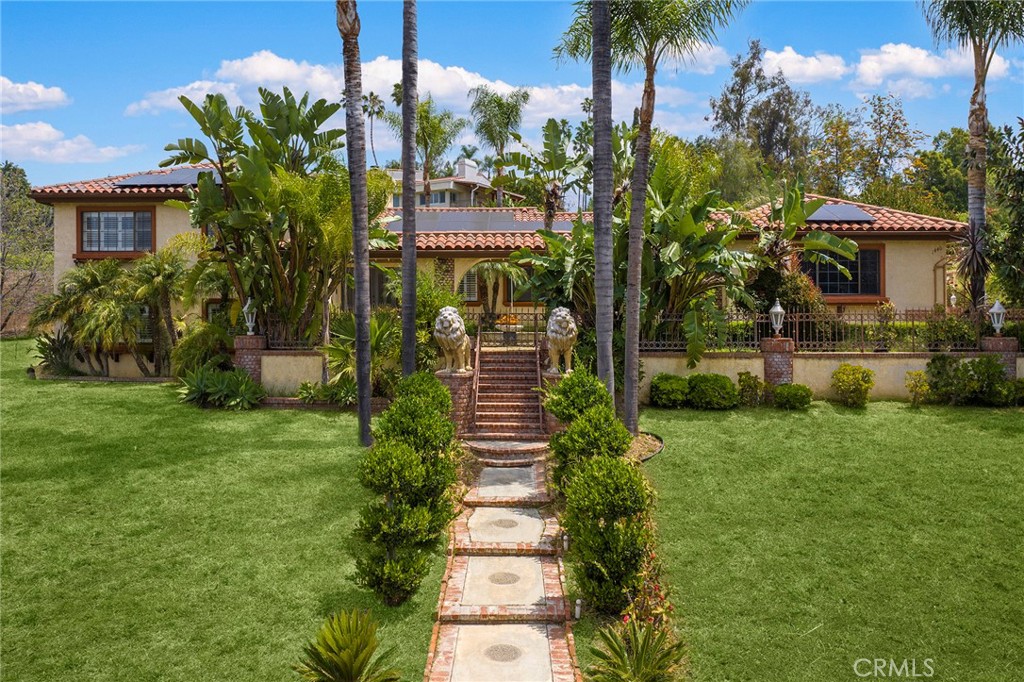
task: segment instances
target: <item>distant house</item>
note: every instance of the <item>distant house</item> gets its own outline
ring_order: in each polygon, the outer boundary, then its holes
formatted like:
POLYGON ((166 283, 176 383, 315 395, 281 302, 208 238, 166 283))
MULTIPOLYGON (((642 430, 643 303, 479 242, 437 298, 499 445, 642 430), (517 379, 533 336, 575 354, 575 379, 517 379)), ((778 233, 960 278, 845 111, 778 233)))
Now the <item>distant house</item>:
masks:
MULTIPOLYGON (((496 198, 496 192, 488 177, 480 172, 475 161, 466 159, 459 159, 456 163, 454 176, 435 178, 430 179, 431 190, 430 207, 467 208, 494 205, 496 198)), ((401 188, 402 168, 386 169, 389 175, 399 184, 392 198, 392 208, 400 208, 402 204, 401 188)), ((417 207, 425 207, 427 203, 422 179, 418 179, 416 184, 417 190, 417 207)), ((523 196, 506 191, 505 196, 520 200, 523 196)), ((418 178, 422 176, 421 172, 417 171, 418 178)))
MULTIPOLYGON (((947 301, 947 247, 967 226, 963 223, 828 197, 826 204, 811 219, 811 227, 853 239, 861 247, 856 259, 847 265, 854 278, 848 280, 832 267, 807 265, 803 267, 824 292, 827 301, 837 306, 869 306, 890 300, 898 309, 928 309, 947 301)), ((179 168, 128 174, 34 188, 33 198, 54 207, 54 279, 84 260, 108 258, 132 259, 163 246, 172 236, 191 229, 187 212, 164 205, 165 200, 185 198, 184 187, 195 182, 197 168, 179 168)), ((535 231, 543 225, 543 214, 539 209, 516 207, 490 208, 469 205, 494 190, 470 161, 460 161, 458 177, 433 180, 432 192, 445 193, 444 199, 417 211, 418 265, 461 293, 470 307, 480 305, 480 293, 471 268, 480 261, 503 259, 518 248, 543 249, 545 245, 535 231)), ((533 306, 530 290, 501 284, 498 303, 499 312, 533 306)), ((371 258, 382 267, 399 267, 401 255, 398 251, 372 252, 371 258)), ((385 301, 384 275, 373 269, 371 286, 374 302, 385 301)), ((554 230, 568 232, 577 214, 565 211, 555 216, 554 230)), ((756 224, 766 223, 769 209, 765 205, 749 214, 756 224)), ((399 219, 388 228, 401 231, 401 210, 396 207, 387 211, 399 219)))

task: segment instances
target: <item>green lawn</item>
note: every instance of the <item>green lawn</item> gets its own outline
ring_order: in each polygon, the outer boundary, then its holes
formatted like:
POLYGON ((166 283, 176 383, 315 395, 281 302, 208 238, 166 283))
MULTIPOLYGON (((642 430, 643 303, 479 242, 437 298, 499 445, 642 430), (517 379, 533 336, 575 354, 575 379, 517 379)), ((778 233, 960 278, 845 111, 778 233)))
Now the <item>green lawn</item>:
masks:
POLYGON ((168 386, 32 381, 25 378, 28 342, 0 342, 2 528, 1 532, 2 680, 163 680, 297 680, 290 668, 327 613, 341 608, 368 607, 382 620, 384 641, 399 646, 399 662, 407 680, 421 678, 443 566, 439 556, 418 597, 400 609, 388 609, 354 583, 350 537, 365 493, 354 479, 360 449, 355 446, 355 419, 348 414, 260 410, 249 413, 206 411, 178 404, 174 390, 168 386))
MULTIPOLYGON (((659 541, 695 680, 856 680, 852 665, 857 658, 917 659, 917 673, 924 674, 924 658, 932 658, 935 680, 1024 680, 1024 410, 914 408, 898 403, 873 403, 863 412, 816 402, 806 414, 767 410, 742 410, 725 413, 649 410, 640 425, 666 438, 667 449, 644 466, 658 490, 659 541)), ((595 623, 586 619, 577 630, 578 645, 585 658, 595 623)))

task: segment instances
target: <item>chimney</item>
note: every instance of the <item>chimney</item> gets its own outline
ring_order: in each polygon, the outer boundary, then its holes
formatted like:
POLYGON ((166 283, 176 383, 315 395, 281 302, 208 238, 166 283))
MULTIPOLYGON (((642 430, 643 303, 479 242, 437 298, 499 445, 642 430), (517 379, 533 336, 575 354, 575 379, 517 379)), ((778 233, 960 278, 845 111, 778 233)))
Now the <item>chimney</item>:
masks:
POLYGON ((469 159, 461 158, 457 161, 456 173, 457 177, 472 180, 478 179, 478 167, 475 161, 469 159))

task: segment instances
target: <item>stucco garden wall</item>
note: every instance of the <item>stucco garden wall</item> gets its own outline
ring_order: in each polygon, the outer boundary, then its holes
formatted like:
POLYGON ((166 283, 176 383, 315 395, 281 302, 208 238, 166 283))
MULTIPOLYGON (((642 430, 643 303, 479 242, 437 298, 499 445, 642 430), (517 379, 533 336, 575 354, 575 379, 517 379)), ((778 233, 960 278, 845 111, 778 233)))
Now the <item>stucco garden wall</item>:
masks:
POLYGON ((748 372, 763 379, 764 373, 763 356, 758 353, 707 353, 694 369, 688 368, 686 354, 674 353, 640 353, 644 375, 640 387, 640 399, 644 404, 649 400, 651 379, 655 375, 663 372, 682 376, 694 373, 715 373, 727 375, 736 383, 740 372, 748 372))
POLYGON ((270 396, 295 396, 300 384, 306 381, 317 383, 321 381, 323 376, 324 356, 318 351, 264 351, 261 360, 262 384, 270 396))

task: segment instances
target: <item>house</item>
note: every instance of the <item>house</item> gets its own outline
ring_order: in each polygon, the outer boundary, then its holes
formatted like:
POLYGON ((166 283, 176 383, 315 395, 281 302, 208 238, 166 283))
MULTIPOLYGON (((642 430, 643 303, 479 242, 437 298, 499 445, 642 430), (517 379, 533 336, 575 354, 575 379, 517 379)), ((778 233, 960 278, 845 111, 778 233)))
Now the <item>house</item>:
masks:
MULTIPOLYGON (((496 191, 490 182, 489 178, 480 172, 475 161, 461 158, 456 163, 454 176, 435 178, 430 179, 430 207, 462 208, 484 206, 496 203, 496 191)), ((402 200, 400 184, 402 180, 402 168, 391 168, 386 170, 390 177, 398 183, 396 192, 392 197, 392 208, 401 208, 402 200)), ((427 203, 422 178, 416 181, 417 206, 425 207, 427 203)), ((503 195, 516 199, 521 199, 522 195, 505 191, 503 195)), ((417 170, 418 177, 423 175, 417 170)))
MULTIPOLYGON (((811 216, 810 227, 853 239, 860 247, 856 260, 846 264, 853 276, 850 280, 828 265, 804 266, 834 306, 871 306, 888 300, 898 309, 928 309, 947 301, 948 247, 968 227, 964 223, 827 197, 825 205, 811 216)), ((54 207, 54 281, 78 262, 105 258, 132 259, 165 245, 175 235, 191 229, 187 212, 164 205, 167 199, 185 199, 185 187, 194 183, 201 168, 179 167, 34 188, 32 197, 54 207)), ((418 265, 461 293, 472 310, 481 304, 480 290, 471 267, 485 260, 504 259, 519 248, 541 249, 545 246, 535 230, 543 226, 543 213, 534 207, 463 207, 460 203, 478 200, 482 191, 494 191, 470 161, 460 161, 460 177, 437 180, 431 191, 447 192, 446 203, 417 210, 418 265)), ((529 289, 516 289, 507 281, 500 284, 497 313, 534 309, 529 289)), ((400 267, 400 253, 393 251, 372 252, 371 257, 381 267, 400 267)), ((383 274, 373 269, 371 287, 375 302, 385 299, 383 274)), ((569 231, 576 213, 557 213, 553 226, 556 231, 569 231)), ((750 212, 751 221, 765 227, 770 210, 764 206, 750 212)), ((388 225, 391 230, 401 231, 401 208, 390 208, 386 212, 400 219, 388 225)))

